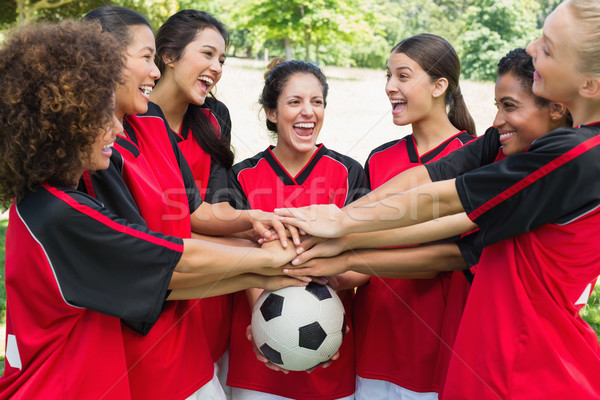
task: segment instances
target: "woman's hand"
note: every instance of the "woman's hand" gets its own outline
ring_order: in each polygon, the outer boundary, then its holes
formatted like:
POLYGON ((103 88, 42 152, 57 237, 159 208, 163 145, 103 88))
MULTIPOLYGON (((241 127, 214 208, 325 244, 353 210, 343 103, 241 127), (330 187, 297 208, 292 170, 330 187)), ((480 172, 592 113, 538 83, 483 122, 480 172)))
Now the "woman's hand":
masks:
POLYGON ((296 250, 294 245, 283 247, 279 241, 272 241, 261 244, 261 249, 267 250, 271 253, 272 261, 269 265, 265 265, 265 267, 279 267, 288 263, 296 256, 296 250))
POLYGON ((310 249, 316 245, 329 239, 325 238, 308 235, 301 237, 302 241, 299 245, 296 245, 297 249, 297 253, 300 254, 310 249))
POLYGON ((260 351, 253 340, 251 325, 246 327, 246 336, 248 340, 252 342, 252 346, 257 359, 261 362, 263 362, 267 368, 277 371, 283 372, 284 374, 288 374, 289 370, 284 369, 273 363, 268 360, 260 351))
POLYGON ((252 222, 253 229, 255 233, 265 240, 270 240, 275 233, 284 248, 288 246, 288 232, 294 244, 300 244, 300 239, 298 231, 295 226, 291 226, 287 227, 281 222, 279 217, 272 213, 268 213, 260 210, 248 210, 248 212, 252 222))
POLYGON ((349 266, 344 255, 327 258, 316 258, 300 265, 293 265, 289 264, 283 267, 283 271, 286 275, 297 276, 332 277, 343 273, 349 270, 349 266))
MULTIPOLYGON (((301 247, 297 249, 298 256, 291 261, 292 265, 299 266, 314 258, 324 258, 336 256, 350 249, 341 238, 326 239, 311 237, 312 241, 308 242, 309 245, 315 242, 317 243, 314 247, 307 249, 301 247)), ((306 240, 300 245, 303 246, 307 240, 306 240)))
POLYGON ((345 233, 343 229, 343 218, 345 213, 332 203, 325 205, 314 205, 298 208, 281 208, 273 210, 280 218, 281 222, 287 225, 292 225, 311 235, 326 238, 342 237, 345 233))
POLYGON ((313 280, 309 277, 294 277, 283 275, 277 276, 261 276, 262 282, 259 287, 267 291, 275 291, 287 287, 292 286, 299 287, 306 286, 313 280))
MULTIPOLYGON (((283 373, 288 375, 289 371, 269 361, 260 351, 257 347, 253 340, 251 325, 246 328, 246 336, 248 340, 252 342, 252 346, 255 354, 258 360, 264 363, 267 368, 277 371, 283 372, 283 373)), ((330 366, 332 362, 338 359, 340 355, 339 351, 337 351, 330 360, 320 365, 321 368, 326 368, 330 366)), ((308 373, 310 373, 316 369, 317 367, 305 371, 308 373)), ((346 326, 346 333, 349 333, 349 328, 350 327, 346 326)))

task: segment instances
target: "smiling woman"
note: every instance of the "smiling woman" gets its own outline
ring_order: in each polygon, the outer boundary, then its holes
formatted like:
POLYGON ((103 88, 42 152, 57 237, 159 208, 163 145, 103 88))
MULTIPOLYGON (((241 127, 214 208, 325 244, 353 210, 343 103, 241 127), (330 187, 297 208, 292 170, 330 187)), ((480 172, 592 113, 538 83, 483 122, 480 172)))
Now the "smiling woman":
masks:
MULTIPOLYGON (((242 209, 259 209, 271 212, 275 207, 333 203, 340 206, 359 198, 366 186, 363 168, 355 160, 331 150, 317 142, 323 123, 328 89, 326 77, 318 67, 302 61, 285 61, 276 58, 269 66, 260 100, 267 117, 267 128, 276 135, 277 145, 232 166, 229 183, 233 206, 242 209)), ((268 369, 256 358, 251 342, 246 339, 246 331, 251 319, 250 311, 261 291, 253 291, 249 293, 235 293, 228 385, 232 386, 233 397, 242 399, 259 398, 328 398, 343 399, 353 397, 354 389, 354 356, 352 331, 346 335, 340 349, 340 357, 325 369, 319 367, 309 375, 304 372, 291 372, 286 375, 268 369)), ((340 290, 339 294, 346 309, 346 315, 351 315, 352 290, 340 290)), ((269 368, 280 370, 275 364, 268 363, 269 368)))

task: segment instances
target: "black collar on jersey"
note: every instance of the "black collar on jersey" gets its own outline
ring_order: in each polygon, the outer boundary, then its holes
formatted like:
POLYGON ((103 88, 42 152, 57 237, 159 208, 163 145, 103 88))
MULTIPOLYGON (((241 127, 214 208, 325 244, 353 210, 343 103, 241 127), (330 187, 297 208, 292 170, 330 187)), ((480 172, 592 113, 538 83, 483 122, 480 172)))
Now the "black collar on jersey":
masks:
POLYGON ((290 175, 274 156, 271 151, 274 146, 271 146, 263 152, 263 156, 272 168, 273 170, 285 185, 302 185, 305 181, 308 178, 318 162, 327 151, 324 145, 320 144, 318 148, 313 155, 311 159, 303 168, 296 178, 291 177, 290 175))
POLYGON ((465 131, 462 131, 457 134, 451 137, 445 141, 429 152, 424 155, 419 159, 418 153, 416 147, 414 137, 410 134, 410 140, 407 140, 407 150, 410 162, 415 163, 419 163, 424 164, 429 162, 437 157, 441 153, 442 153, 449 143, 456 139, 461 140, 463 144, 473 139, 473 137, 465 131))
POLYGON ((117 136, 116 142, 123 148, 128 151, 136 158, 138 157, 140 153, 138 147, 138 143, 136 135, 133 129, 129 123, 125 119, 124 124, 124 129, 128 136, 129 140, 120 136, 117 136))
POLYGON ((189 133, 190 130, 184 118, 181 124, 179 133, 176 135, 178 138, 178 142, 181 140, 187 140, 189 133))

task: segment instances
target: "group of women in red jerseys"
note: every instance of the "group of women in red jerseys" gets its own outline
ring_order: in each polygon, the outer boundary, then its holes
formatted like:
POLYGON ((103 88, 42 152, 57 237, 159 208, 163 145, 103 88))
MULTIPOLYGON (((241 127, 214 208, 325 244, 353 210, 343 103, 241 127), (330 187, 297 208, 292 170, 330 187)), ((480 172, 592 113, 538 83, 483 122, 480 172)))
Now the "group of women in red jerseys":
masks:
MULTIPOLYGON (((269 64, 259 100, 276 143, 255 156, 235 163, 231 145, 231 121, 227 107, 210 94, 222 76, 228 42, 228 31, 218 19, 203 11, 183 10, 170 17, 154 34, 143 16, 122 7, 102 7, 87 14, 83 22, 23 29, 6 42, 2 53, 21 55, 11 62, 27 65, 23 76, 2 61, 1 73, 24 88, 19 102, 7 88, 0 93, 3 149, 1 201, 12 202, 7 242, 7 356, 0 384, 0 398, 261 399, 526 399, 600 396, 600 345, 577 312, 589 296, 600 268, 592 243, 600 198, 594 179, 600 115, 600 72, 594 26, 600 19, 600 7, 591 0, 566 0, 547 18, 543 36, 525 49, 515 49, 499 61, 495 95, 498 111, 492 127, 478 138, 459 86, 460 60, 451 45, 438 35, 422 34, 403 40, 390 51, 385 88, 395 125, 411 125, 412 134, 374 148, 363 167, 356 161, 325 147, 317 140, 323 124, 329 87, 323 71, 308 62, 275 60, 269 64), (261 291, 292 285, 305 285, 311 280, 330 284, 341 295, 348 317, 348 334, 332 361, 309 372, 289 372, 265 359, 253 346, 248 328, 252 307, 261 291), (98 246, 119 233, 105 248, 107 263, 125 265, 151 262, 152 267, 113 272, 122 289, 91 287, 77 275, 75 261, 66 261, 56 243, 28 226, 34 200, 43 212, 52 213, 38 193, 48 191, 71 211, 63 223, 97 233, 98 246), (94 76, 105 74, 99 55, 89 65, 77 54, 61 63, 57 51, 16 52, 36 29, 57 40, 61 29, 86 39, 75 46, 119 51, 120 71, 103 84, 114 93, 110 101, 89 105, 72 93, 67 70, 79 62, 91 78, 86 89, 94 88, 94 76), (69 310, 45 321, 24 316, 19 300, 31 296, 20 281, 41 272, 56 278, 47 285, 59 289, 40 294, 69 310), (95 366, 91 351, 73 364, 77 343, 86 347, 86 330, 99 330, 98 314, 112 322, 103 324, 103 334, 114 338, 106 352, 114 352, 123 361, 109 373, 96 374, 94 385, 86 383, 95 366), (59 99, 50 108, 53 114, 41 114, 35 136, 9 133, 33 129, 26 119, 51 92, 59 99), (79 113, 94 112, 103 118, 92 119, 84 140, 76 138, 81 128, 72 123, 74 106, 79 113), (76 159, 23 167, 24 151, 51 161, 49 155, 76 154, 76 159), (26 236, 47 258, 30 255, 14 244, 26 236), (118 301, 127 301, 127 286, 133 304, 153 304, 130 311, 118 301), (71 295, 70 286, 90 290, 89 299, 71 295), (578 31, 579 42, 560 33, 565 26, 578 31), (29 332, 45 333, 49 340, 31 341, 29 332), (41 79, 54 87, 42 92, 35 86, 41 79), (52 74, 37 66, 56 63, 52 74), (590 193, 572 198, 581 185, 590 193), (52 325, 61 322, 58 336, 52 336, 52 325), (64 130, 72 138, 55 143, 64 130), (551 378, 552 386, 540 386, 541 378, 551 378), (36 75, 35 84, 21 84, 36 75), (68 336, 71 346, 59 345, 68 336)), ((55 233, 76 248, 84 242, 71 232, 55 233)))

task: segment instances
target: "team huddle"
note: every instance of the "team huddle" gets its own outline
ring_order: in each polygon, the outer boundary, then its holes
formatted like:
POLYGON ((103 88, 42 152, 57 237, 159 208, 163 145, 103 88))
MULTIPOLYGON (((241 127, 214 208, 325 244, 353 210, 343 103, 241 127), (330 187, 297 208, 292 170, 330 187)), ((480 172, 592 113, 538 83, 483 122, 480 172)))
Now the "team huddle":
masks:
POLYGON ((596 250, 600 227, 600 6, 595 0, 565 0, 545 20, 542 37, 498 59, 494 100, 498 111, 488 130, 479 136, 460 91, 460 58, 445 38, 425 33, 404 39, 390 51, 385 88, 395 126, 411 126, 411 135, 374 147, 364 165, 319 143, 329 87, 321 68, 303 61, 275 59, 268 65, 259 102, 275 143, 253 157, 233 163, 230 110, 211 93, 223 73, 229 37, 225 26, 209 13, 185 9, 172 16, 154 33, 144 16, 123 7, 107 6, 90 11, 82 20, 22 27, 7 36, 0 50, 0 203, 10 207, 6 241, 6 360, 0 383, 0 399, 242 399, 383 399, 600 399, 600 346, 594 330, 579 316, 600 274, 600 255, 596 250), (330 360, 307 371, 289 371, 261 353, 252 339, 251 312, 262 292, 317 284, 334 289, 344 306, 346 327, 340 349, 330 360))

